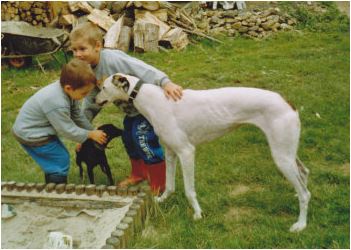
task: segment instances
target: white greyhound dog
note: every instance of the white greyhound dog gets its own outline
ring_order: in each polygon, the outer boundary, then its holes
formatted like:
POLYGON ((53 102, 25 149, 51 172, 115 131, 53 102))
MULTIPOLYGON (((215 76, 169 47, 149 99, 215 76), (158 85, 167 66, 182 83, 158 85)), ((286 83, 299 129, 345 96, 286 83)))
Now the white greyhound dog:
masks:
POLYGON ((298 197, 300 212, 298 220, 289 230, 295 232, 303 230, 306 226, 308 205, 311 195, 307 188, 308 170, 297 157, 297 153, 300 131, 300 122, 298 113, 278 94, 270 91, 255 88, 231 87, 207 90, 184 90, 182 99, 176 102, 167 99, 160 87, 152 84, 144 84, 140 86, 140 80, 133 76, 118 73, 111 76, 104 81, 100 92, 96 97, 96 103, 102 106, 103 104, 116 101, 123 101, 133 103, 135 107, 153 126, 156 133, 165 146, 166 166, 166 188, 164 193, 156 199, 160 202, 164 201, 169 195, 175 191, 175 176, 177 156, 180 161, 182 169, 186 196, 194 210, 194 219, 201 219, 201 209, 196 197, 194 175, 195 146, 200 143, 210 141, 231 131, 239 124, 247 123, 256 125, 264 132, 268 140, 273 158, 278 168, 294 187, 298 197))

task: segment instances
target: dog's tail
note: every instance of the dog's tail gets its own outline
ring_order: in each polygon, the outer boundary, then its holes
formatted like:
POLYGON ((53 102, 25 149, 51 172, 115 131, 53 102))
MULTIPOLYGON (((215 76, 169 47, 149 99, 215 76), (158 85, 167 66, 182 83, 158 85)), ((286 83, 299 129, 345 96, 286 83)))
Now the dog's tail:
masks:
POLYGON ((309 170, 303 163, 299 158, 298 156, 296 159, 296 161, 298 168, 299 174, 305 186, 307 187, 308 177, 310 171, 309 170))

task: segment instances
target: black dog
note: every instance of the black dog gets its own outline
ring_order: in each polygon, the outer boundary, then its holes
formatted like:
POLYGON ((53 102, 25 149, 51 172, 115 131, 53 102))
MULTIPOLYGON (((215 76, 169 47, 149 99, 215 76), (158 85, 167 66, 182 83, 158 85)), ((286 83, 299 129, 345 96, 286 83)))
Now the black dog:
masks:
POLYGON ((80 170, 80 178, 83 179, 83 169, 81 163, 86 162, 89 179, 91 184, 94 184, 94 179, 93 168, 98 165, 100 165, 101 170, 107 175, 110 185, 115 185, 111 173, 110 167, 108 164, 105 152, 105 147, 106 149, 108 143, 114 138, 122 135, 123 130, 120 129, 111 124, 106 124, 98 127, 99 130, 103 130, 107 136, 107 142, 102 145, 90 139, 88 139, 83 143, 81 148, 79 152, 76 152, 76 163, 80 170))

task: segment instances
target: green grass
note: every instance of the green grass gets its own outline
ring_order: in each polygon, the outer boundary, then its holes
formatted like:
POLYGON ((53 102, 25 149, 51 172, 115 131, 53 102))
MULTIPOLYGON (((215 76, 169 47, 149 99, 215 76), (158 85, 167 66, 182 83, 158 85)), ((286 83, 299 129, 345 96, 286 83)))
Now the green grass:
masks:
MULTIPOLYGON (((204 41, 181 52, 131 54, 167 73, 172 80, 185 88, 202 89, 226 86, 248 86, 268 89, 279 92, 299 109, 302 126, 299 155, 310 170, 309 186, 312 196, 309 208, 308 226, 303 232, 295 234, 287 230, 296 221, 299 210, 293 188, 276 169, 270 155, 268 145, 262 132, 253 126, 245 125, 234 132, 212 142, 198 147, 196 158, 196 186, 198 198, 204 212, 204 219, 194 222, 192 218, 192 210, 185 197, 181 172, 179 166, 176 177, 176 193, 159 206, 159 212, 148 223, 143 235, 136 240, 133 248, 350 248, 350 193, 349 160, 350 98, 349 94, 350 44, 348 32, 335 32, 313 33, 305 31, 301 34, 297 32, 283 33, 262 41, 242 39, 225 39, 225 43, 221 45, 204 41)), ((43 182, 43 175, 39 168, 12 137, 10 130, 19 109, 26 99, 36 91, 35 87, 44 86, 58 77, 59 71, 55 64, 50 64, 45 75, 35 68, 20 70, 7 69, 2 71, 2 101, 1 140, 2 180, 13 180, 21 182, 43 182)), ((107 151, 114 178, 119 181, 129 174, 130 168, 127 155, 120 140, 112 141, 113 148, 107 151)), ((121 127, 123 114, 112 106, 108 106, 95 120, 94 125, 111 122, 121 127)), ((72 154, 72 162, 68 182, 79 183, 78 171, 73 160, 74 143, 64 141, 72 154)), ((106 184, 106 177, 97 170, 95 176, 98 184, 106 184)))

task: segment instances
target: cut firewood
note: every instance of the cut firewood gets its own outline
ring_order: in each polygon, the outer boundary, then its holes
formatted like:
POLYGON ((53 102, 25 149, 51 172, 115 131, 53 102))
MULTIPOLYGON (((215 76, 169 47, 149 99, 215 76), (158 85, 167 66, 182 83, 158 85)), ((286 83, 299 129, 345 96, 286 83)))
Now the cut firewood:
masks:
POLYGON ((189 44, 189 39, 188 41, 187 34, 180 28, 176 28, 172 29, 165 34, 159 42, 159 46, 160 45, 167 48, 173 48, 177 50, 180 50, 184 48, 189 44))
POLYGON ((110 28, 115 22, 115 21, 111 16, 110 17, 106 11, 96 9, 92 9, 94 10, 88 16, 88 20, 96 24, 100 27, 106 31, 108 31, 110 28))
POLYGON ((58 21, 59 24, 63 26, 67 26, 74 25, 77 21, 77 17, 75 15, 71 14, 66 14, 68 15, 61 15, 58 21))
POLYGON ((127 26, 122 26, 120 33, 119 40, 118 38, 117 48, 123 51, 127 52, 129 50, 132 33, 132 28, 131 28, 127 26))
POLYGON ((170 27, 165 23, 160 20, 155 16, 148 11, 142 12, 135 11, 135 16, 136 22, 141 23, 141 22, 146 23, 151 23, 156 25, 159 26, 159 35, 158 40, 161 39, 164 34, 170 30, 170 27))
POLYGON ((105 42, 104 47, 111 48, 117 48, 117 45, 121 30, 124 23, 124 15, 122 15, 109 29, 105 35, 105 42))
POLYGON ((134 26, 134 50, 137 52, 146 52, 148 51, 153 52, 157 52, 158 50, 158 46, 159 32, 160 28, 159 25, 152 23, 146 23, 141 21, 137 21, 134 26))
MULTIPOLYGON (((150 11, 151 14, 157 17, 160 21, 165 22, 168 20, 168 13, 166 9, 161 9, 154 11, 150 11)), ((135 15, 141 16, 144 15, 146 14, 144 13, 148 11, 146 10, 135 9, 135 15)))
POLYGON ((134 1, 134 6, 138 8, 143 8, 147 10, 154 11, 159 9, 160 7, 160 5, 158 1, 134 1))
POLYGON ((89 3, 85 1, 70 1, 68 2, 69 8, 70 9, 72 13, 73 12, 80 10, 84 12, 89 14, 93 11, 93 7, 89 5, 89 3))

